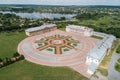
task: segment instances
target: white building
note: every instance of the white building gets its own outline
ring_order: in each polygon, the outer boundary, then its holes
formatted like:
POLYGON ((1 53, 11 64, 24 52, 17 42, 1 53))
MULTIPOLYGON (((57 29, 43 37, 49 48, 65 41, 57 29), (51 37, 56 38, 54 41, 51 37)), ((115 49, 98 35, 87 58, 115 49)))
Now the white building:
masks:
POLYGON ((66 26, 66 32, 72 32, 70 31, 75 32, 85 35, 83 36, 89 36, 93 35, 93 29, 91 28, 86 27, 82 26, 73 25, 70 25, 66 26))
POLYGON ((42 34, 48 32, 52 31, 57 29, 57 25, 55 24, 45 24, 37 27, 29 28, 25 30, 26 35, 31 36, 42 34))
POLYGON ((93 74, 102 60, 106 54, 110 49, 111 48, 113 43, 116 38, 115 36, 99 32, 92 31, 94 30, 92 29, 87 27, 74 25, 70 25, 66 26, 66 31, 69 32, 76 32, 85 36, 90 36, 95 35, 96 36, 103 37, 103 39, 102 40, 98 40, 98 42, 97 42, 95 47, 92 48, 94 49, 91 49, 86 58, 86 64, 88 64, 88 66, 89 66, 87 71, 89 74, 93 74))
MULTIPOLYGON (((110 49, 111 48, 113 43, 116 38, 116 37, 112 35, 108 35, 103 33, 101 36, 103 37, 103 39, 98 41, 98 43, 97 41, 95 48, 94 46, 92 50, 91 48, 91 50, 88 54, 86 58, 86 62, 89 66, 88 71, 88 73, 93 74, 96 69, 106 54, 110 49)), ((98 33, 97 31, 97 35, 98 37, 98 33)))

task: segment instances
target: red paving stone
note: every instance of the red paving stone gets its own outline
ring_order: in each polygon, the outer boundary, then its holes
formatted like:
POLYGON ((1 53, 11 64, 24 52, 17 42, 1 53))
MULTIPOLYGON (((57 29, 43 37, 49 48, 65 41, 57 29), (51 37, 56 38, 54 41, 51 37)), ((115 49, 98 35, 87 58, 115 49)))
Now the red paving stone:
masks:
POLYGON ((50 39, 47 37, 44 38, 49 39, 48 41, 44 41, 38 40, 34 42, 37 43, 46 43, 48 44, 38 48, 37 49, 41 51, 47 48, 52 46, 56 46, 55 50, 56 49, 55 51, 57 51, 54 53, 58 55, 61 54, 61 47, 65 46, 71 49, 77 50, 77 48, 74 48, 74 47, 67 44, 68 43, 75 43, 73 42, 78 43, 78 41, 76 40, 67 41, 66 39, 70 38, 70 36, 62 37, 64 38, 59 38, 59 35, 57 34, 55 34, 55 38, 50 39), (54 41, 57 40, 61 41, 61 43, 59 44, 55 44, 54 41), (65 40, 65 44, 64 42, 65 40))
POLYGON ((38 48, 37 49, 41 51, 42 50, 49 47, 51 45, 45 45, 45 46, 38 48))
POLYGON ((57 33, 56 36, 57 40, 59 37, 57 33))
POLYGON ((56 46, 56 54, 61 54, 60 47, 61 46, 56 46))
MULTIPOLYGON (((95 45, 97 41, 98 40, 90 37, 83 36, 77 33, 69 32, 67 32, 59 30, 57 30, 43 34, 30 37, 29 37, 22 41, 21 42, 18 46, 18 51, 19 53, 24 55, 26 60, 30 61, 34 63, 50 66, 67 66, 73 69, 83 75, 89 78, 91 75, 90 76, 87 72, 88 67, 85 62, 86 57, 88 53, 95 45), (55 35, 56 34, 66 35, 66 37, 72 36, 74 38, 80 41, 80 48, 75 49, 73 52, 74 53, 66 54, 62 54, 59 52, 61 51, 57 51, 57 54, 61 54, 62 55, 51 54, 45 53, 44 53, 40 51, 33 46, 33 44, 37 38, 42 37, 47 37, 51 35, 55 35), (25 44, 28 44, 29 46, 25 48, 24 47, 25 44), (24 51, 28 48, 28 52, 24 51), (35 56, 31 55, 33 54, 37 56, 35 56), (38 58, 39 57, 41 58, 38 58)), ((60 50, 58 46, 57 50, 59 50, 60 50)), ((56 37, 58 38, 57 35, 56 37)))

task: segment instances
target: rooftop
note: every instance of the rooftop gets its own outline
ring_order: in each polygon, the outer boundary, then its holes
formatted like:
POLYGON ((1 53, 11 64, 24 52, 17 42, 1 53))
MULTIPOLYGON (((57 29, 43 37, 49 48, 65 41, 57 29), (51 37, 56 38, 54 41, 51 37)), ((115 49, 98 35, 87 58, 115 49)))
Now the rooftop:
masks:
POLYGON ((99 60, 101 59, 107 50, 108 49, 112 46, 112 44, 115 39, 116 38, 112 35, 107 35, 106 38, 105 36, 103 40, 99 40, 96 44, 96 46, 89 52, 88 56, 92 57, 99 60))
POLYGON ((29 28, 24 31, 28 32, 31 32, 44 29, 47 28, 56 27, 58 25, 54 24, 49 24, 45 25, 42 25, 37 27, 29 28))
POLYGON ((82 31, 89 30, 93 30, 93 29, 88 27, 82 26, 73 25, 69 25, 65 27, 70 28, 78 30, 84 30, 82 31))
POLYGON ((96 69, 98 65, 94 63, 91 63, 91 64, 88 68, 90 71, 95 72, 96 69))

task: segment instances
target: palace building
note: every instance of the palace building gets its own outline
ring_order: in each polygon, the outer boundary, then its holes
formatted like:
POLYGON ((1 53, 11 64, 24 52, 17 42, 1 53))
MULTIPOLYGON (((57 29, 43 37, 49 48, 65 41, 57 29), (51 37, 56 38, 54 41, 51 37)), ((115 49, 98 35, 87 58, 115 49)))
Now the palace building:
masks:
POLYGON ((97 68, 97 67, 100 63, 106 54, 107 53, 109 53, 111 49, 113 43, 116 38, 115 36, 103 33, 98 32, 94 32, 94 35, 96 35, 104 38, 102 40, 98 40, 96 44, 97 45, 92 48, 94 49, 91 49, 86 58, 86 62, 89 66, 88 71, 88 73, 93 74, 97 68))
POLYGON ((103 39, 102 40, 98 40, 96 44, 97 45, 93 47, 88 53, 86 57, 86 64, 89 65, 88 70, 87 72, 91 74, 93 74, 102 60, 106 54, 107 53, 110 51, 113 43, 116 38, 115 36, 99 32, 96 32, 91 28, 86 27, 82 26, 73 25, 69 25, 67 26, 66 27, 66 32, 73 32, 86 36, 93 36, 91 35, 102 37, 103 39))
POLYGON ((66 31, 62 31, 57 29, 57 25, 55 24, 45 24, 37 27, 31 28, 25 30, 26 34, 27 35, 32 37, 27 38, 23 41, 22 41, 18 47, 18 52, 25 55, 26 59, 28 60, 35 63, 47 65, 52 66, 68 66, 84 75, 85 76, 89 78, 94 73, 101 62, 106 54, 110 52, 113 43, 116 38, 114 35, 108 34, 103 33, 94 31, 92 28, 87 27, 83 26, 71 25, 66 26, 66 31), (102 37, 102 39, 94 38, 90 36, 93 36, 102 37), (58 55, 62 55, 62 57, 60 56, 58 55), (56 56, 57 54, 57 58, 56 56), (46 34, 43 34, 44 33, 46 34), (40 35, 41 34, 43 35, 40 35), (46 55, 43 55, 44 54, 46 55))
POLYGON ((73 25, 69 25, 67 26, 66 27, 66 32, 72 32, 70 31, 75 32, 76 32, 85 36, 91 36, 93 33, 93 29, 91 28, 86 27, 82 26, 73 25))
POLYGON ((39 35, 44 33, 52 31, 57 29, 57 25, 55 24, 46 24, 36 27, 30 28, 25 30, 26 35, 31 36, 38 35, 39 33, 39 35))

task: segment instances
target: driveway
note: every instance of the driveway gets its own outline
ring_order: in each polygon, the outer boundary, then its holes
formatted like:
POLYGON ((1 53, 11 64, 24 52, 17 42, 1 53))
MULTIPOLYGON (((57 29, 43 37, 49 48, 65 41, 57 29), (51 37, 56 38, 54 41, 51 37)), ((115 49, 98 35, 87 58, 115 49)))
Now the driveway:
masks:
POLYGON ((112 56, 112 57, 110 61, 108 72, 108 80, 120 80, 120 72, 117 72, 114 68, 114 66, 116 62, 120 57, 120 54, 114 53, 112 56))

